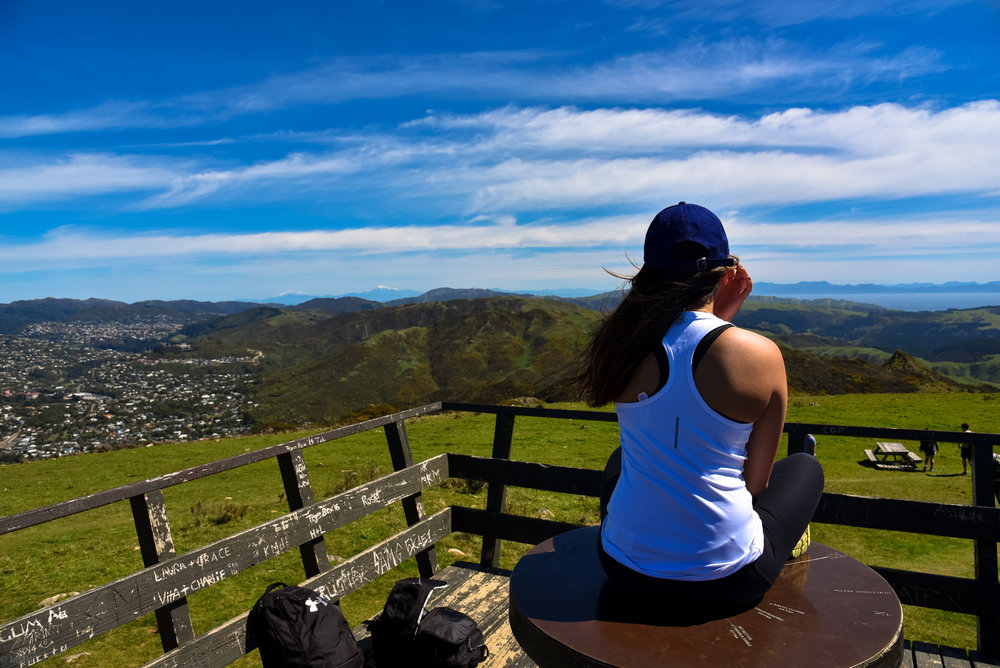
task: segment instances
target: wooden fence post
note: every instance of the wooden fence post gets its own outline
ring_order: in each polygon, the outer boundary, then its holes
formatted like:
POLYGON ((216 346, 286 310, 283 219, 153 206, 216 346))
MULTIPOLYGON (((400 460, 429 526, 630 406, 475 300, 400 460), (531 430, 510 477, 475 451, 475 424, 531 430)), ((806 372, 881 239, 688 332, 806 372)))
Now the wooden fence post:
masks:
MULTIPOLYGON (((413 459, 411 450, 403 421, 396 421, 388 424, 384 427, 392 464, 395 472, 413 465, 413 459)), ((402 504, 407 525, 412 526, 426 517, 423 506, 421 493, 418 492, 403 499, 402 504)), ((439 570, 435 548, 433 545, 415 555, 419 573, 421 577, 428 578, 439 570)))
MULTIPOLYGON (((295 511, 315 502, 302 449, 296 450, 276 456, 281 474, 285 493, 290 511, 295 511)), ((311 578, 322 572, 329 570, 330 566, 323 535, 321 534, 298 546, 306 578, 311 578)))
MULTIPOLYGON (((994 508, 994 487, 993 444, 980 442, 971 444, 972 452, 972 467, 973 505, 994 508)), ((997 539, 988 540, 974 540, 975 579, 985 585, 996 584, 998 579, 997 539)), ((980 616, 977 619, 977 643, 979 652, 992 656, 1000 656, 1000 618, 980 616)))
MULTIPOLYGON (((170 530, 162 491, 154 490, 147 493, 130 497, 130 504, 144 566, 148 567, 175 556, 175 550, 170 530)), ((194 634, 189 611, 185 596, 154 610, 161 642, 164 652, 170 651, 182 643, 193 640, 194 634)))
MULTIPOLYGON (((509 460, 512 448, 512 439, 515 416, 514 412, 497 412, 492 453, 493 459, 502 459, 509 460)), ((488 491, 486 507, 486 511, 501 513, 505 511, 507 486, 504 481, 498 478, 491 478, 488 482, 488 491)), ((481 566, 497 568, 499 564, 501 545, 501 540, 493 537, 484 536, 481 553, 481 566)))

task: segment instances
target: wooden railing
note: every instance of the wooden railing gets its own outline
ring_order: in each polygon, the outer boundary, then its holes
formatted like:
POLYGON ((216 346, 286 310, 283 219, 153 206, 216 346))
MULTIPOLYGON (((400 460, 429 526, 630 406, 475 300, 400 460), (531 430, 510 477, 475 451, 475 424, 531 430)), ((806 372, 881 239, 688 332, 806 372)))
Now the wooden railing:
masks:
MULTIPOLYGON (((977 646, 982 653, 1000 657, 1000 585, 998 581, 997 545, 1000 538, 1000 510, 994 506, 993 446, 1000 443, 1000 434, 790 423, 785 423, 789 452, 806 451, 806 434, 827 435, 898 441, 919 441, 932 440, 945 443, 971 443, 973 450, 972 475, 973 505, 946 504, 824 493, 813 521, 822 523, 973 540, 975 576, 971 579, 873 566, 890 584, 904 604, 973 615, 977 618, 977 646)), ((484 536, 482 564, 496 566, 498 553, 497 539, 506 537, 523 542, 532 542, 546 531, 543 520, 514 519, 503 513, 507 486, 514 486, 598 496, 600 473, 510 461, 514 421, 517 416, 606 421, 617 421, 614 413, 496 406, 444 402, 444 410, 475 411, 497 415, 492 460, 454 457, 451 466, 451 476, 485 479, 490 484, 486 510, 471 513, 480 518, 473 528, 484 536)), ((569 529, 552 525, 551 531, 569 529)))
MULTIPOLYGON (((498 565, 501 540, 534 544, 578 525, 506 513, 507 488, 518 487, 598 497, 601 471, 512 460, 514 425, 518 416, 615 422, 614 413, 497 406, 446 402, 431 404, 45 507, 0 518, 0 535, 126 500, 130 503, 145 569, 0 626, 0 665, 30 665, 150 612, 155 612, 164 654, 149 666, 227 665, 246 653, 245 614, 195 638, 185 593, 212 584, 289 550, 298 548, 307 582, 335 599, 357 589, 406 558, 415 557, 421 575, 430 577, 438 568, 434 544, 455 530, 482 536, 481 565, 490 567, 498 565), (162 494, 163 489, 273 458, 277 459, 290 513, 183 555, 176 555, 162 494), (395 473, 330 498, 315 501, 303 453, 303 449, 376 428, 383 428, 395 473), (492 457, 475 457, 447 452, 414 465, 405 426, 407 419, 443 410, 495 414, 492 457), (331 567, 323 543, 324 534, 378 509, 400 502, 409 528, 331 567), (426 517, 420 493, 449 477, 481 480, 489 484, 485 510, 454 506, 426 517)), ((1000 510, 994 507, 992 449, 1000 435, 788 423, 789 451, 803 450, 806 434, 902 440, 928 440, 973 444, 973 506, 824 494, 815 522, 970 539, 974 542, 975 576, 969 579, 873 566, 908 604, 977 616, 978 646, 981 653, 1000 657, 1000 587, 997 576, 997 542, 1000 535, 1000 510)))
POLYGON ((186 594, 208 587, 287 551, 298 548, 306 578, 315 580, 314 587, 335 601, 410 557, 416 557, 421 575, 428 577, 438 569, 434 543, 451 532, 449 509, 426 518, 422 510, 421 491, 448 478, 447 456, 443 454, 413 466, 404 421, 442 408, 439 403, 416 408, 48 506, 0 518, 0 535, 125 501, 129 501, 145 569, 0 625, 0 666, 29 666, 154 611, 165 655, 149 666, 225 666, 246 653, 245 613, 195 639, 186 594), (277 459, 290 513, 185 554, 176 555, 163 496, 164 489, 270 459, 277 459), (395 473, 316 503, 303 454, 304 449, 376 428, 384 428, 395 473), (402 504, 410 528, 332 567, 327 556, 323 535, 397 501, 402 504))

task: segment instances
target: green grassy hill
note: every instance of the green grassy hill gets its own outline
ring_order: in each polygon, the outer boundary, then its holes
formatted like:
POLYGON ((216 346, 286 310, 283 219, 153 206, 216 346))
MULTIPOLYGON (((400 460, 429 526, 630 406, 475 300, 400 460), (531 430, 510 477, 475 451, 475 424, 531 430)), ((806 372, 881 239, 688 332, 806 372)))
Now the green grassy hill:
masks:
POLYGON ((374 403, 405 407, 445 398, 489 402, 527 395, 565 399, 570 392, 562 381, 572 371, 579 349, 597 318, 594 312, 564 303, 528 299, 506 298, 399 307, 373 313, 371 317, 339 317, 324 325, 331 339, 349 342, 309 361, 266 371, 262 377, 258 418, 263 421, 321 421, 374 403), (374 333, 362 337, 363 330, 374 333))
MULTIPOLYGON (((119 504, 0 537, 0 620, 7 621, 35 610, 39 601, 54 594, 87 590, 142 568, 128 503, 119 504)), ((204 442, 183 443, 0 466, 0 516, 65 500, 296 438, 303 432, 204 442)), ((183 553, 288 512, 276 465, 263 462, 164 491, 177 552, 183 553)), ((968 421, 977 432, 1000 433, 1000 413, 996 409, 997 396, 965 393, 794 396, 789 407, 789 422, 958 430, 957 422, 968 421)), ((863 449, 872 445, 864 439, 820 435, 817 454, 826 472, 826 490, 831 492, 963 504, 971 502, 970 478, 963 476, 956 446, 944 444, 934 474, 878 470, 862 465, 863 449)), ((972 578, 972 541, 815 524, 812 537, 868 564, 972 578)), ((600 469, 618 440, 616 424, 518 417, 512 457, 519 460, 600 469)), ((322 499, 391 470, 384 434, 378 429, 305 450, 315 496, 322 499)), ((189 597, 196 634, 248 609, 267 584, 274 581, 298 582, 305 578, 295 549, 189 597)), ((406 423, 416 462, 446 451, 488 456, 493 438, 493 416, 481 414, 433 414, 406 423)), ((139 665, 161 653, 152 614, 40 665, 66 665, 67 655, 75 657, 71 665, 89 668, 139 665)), ((508 491, 508 510, 517 514, 577 523, 597 522, 597 499, 514 488, 508 491)), ((966 648, 975 647, 975 624, 972 617, 905 606, 904 633, 907 638, 966 648)), ((331 558, 348 556, 402 527, 402 512, 333 531, 324 538, 331 558)), ((392 581, 417 574, 412 561, 386 574, 377 584, 343 599, 343 609, 353 625, 379 611, 392 581)), ((486 489, 457 481, 424 493, 424 507, 432 513, 451 503, 483 509, 486 489)), ((437 550, 443 567, 460 557, 447 551, 456 548, 475 561, 480 540, 465 534, 454 534, 437 550)), ((501 566, 512 567, 528 546, 504 541, 501 566)), ((256 654, 237 662, 236 666, 260 666, 256 654)))
POLYGON ((736 324, 766 333, 789 346, 830 357, 859 357, 873 361, 882 361, 901 349, 937 372, 962 380, 974 380, 993 383, 1000 381, 1000 307, 924 312, 895 311, 846 302, 838 302, 828 305, 823 301, 808 302, 748 300, 735 319, 736 324), (880 351, 887 356, 879 360, 871 351, 880 351))
MULTIPOLYGON (((567 400, 578 396, 563 380, 575 369, 576 357, 601 315, 589 303, 582 305, 565 300, 519 297, 493 297, 403 304, 389 307, 350 310, 257 308, 188 326, 173 339, 191 346, 188 350, 170 349, 163 354, 202 357, 244 353, 248 349, 263 351, 254 418, 259 423, 328 422, 371 405, 402 408, 444 398, 467 401, 495 402, 522 396, 534 396, 549 400, 567 400)), ((752 302, 736 321, 774 338, 783 347, 791 391, 809 393, 990 391, 992 387, 979 383, 963 362, 935 362, 964 382, 948 378, 924 360, 859 344, 844 345, 835 336, 846 334, 845 321, 863 322, 872 314, 850 305, 824 306, 752 302)))

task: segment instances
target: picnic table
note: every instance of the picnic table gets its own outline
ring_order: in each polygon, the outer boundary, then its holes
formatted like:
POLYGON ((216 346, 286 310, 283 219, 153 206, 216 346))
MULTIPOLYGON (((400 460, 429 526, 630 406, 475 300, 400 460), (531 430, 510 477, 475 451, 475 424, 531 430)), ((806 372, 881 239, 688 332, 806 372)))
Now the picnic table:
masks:
POLYGON ((905 445, 895 442, 876 442, 876 450, 865 449, 865 453, 869 461, 873 462, 876 468, 885 469, 915 469, 916 465, 922 461, 922 457, 910 451, 905 445))

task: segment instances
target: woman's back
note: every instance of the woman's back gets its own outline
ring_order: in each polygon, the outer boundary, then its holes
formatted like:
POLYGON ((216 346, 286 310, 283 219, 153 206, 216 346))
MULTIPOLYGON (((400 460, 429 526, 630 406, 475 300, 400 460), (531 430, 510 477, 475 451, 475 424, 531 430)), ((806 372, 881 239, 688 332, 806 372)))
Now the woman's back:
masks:
MULTIPOLYGON (((695 386, 702 399, 719 414, 736 421, 755 425, 747 443, 748 460, 744 468, 744 478, 753 497, 766 487, 783 428, 787 404, 787 384, 783 359, 777 346, 767 338, 750 331, 734 327, 724 330, 709 346, 694 373, 695 386)), ((750 293, 752 282, 745 268, 740 265, 725 274, 714 298, 699 309, 725 320, 732 318, 750 293)), ((615 399, 620 402, 632 402, 642 393, 650 397, 664 380, 662 371, 654 355, 650 354, 639 366, 622 393, 615 399)))
POLYGON ((623 564, 651 576, 684 580, 716 579, 734 571, 759 557, 763 540, 761 524, 752 507, 752 499, 741 477, 746 459, 746 443, 753 424, 735 421, 716 412, 698 393, 692 371, 693 357, 710 334, 727 325, 710 313, 686 311, 661 341, 670 371, 663 388, 636 401, 617 404, 622 446, 622 474, 610 503, 603 536, 608 553, 623 564))

